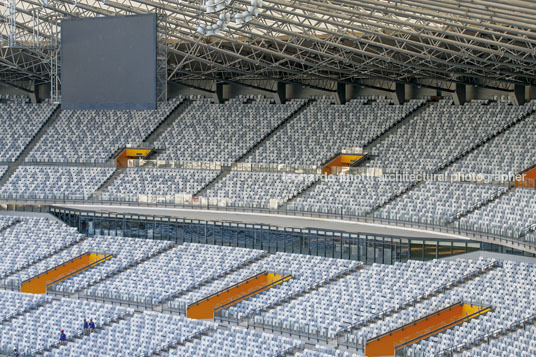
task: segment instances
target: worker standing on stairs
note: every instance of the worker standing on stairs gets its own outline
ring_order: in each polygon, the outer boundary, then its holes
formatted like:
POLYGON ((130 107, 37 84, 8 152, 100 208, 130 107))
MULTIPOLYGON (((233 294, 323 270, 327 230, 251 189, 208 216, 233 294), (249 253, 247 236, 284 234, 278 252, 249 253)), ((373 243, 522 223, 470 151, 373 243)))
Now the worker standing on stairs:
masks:
POLYGON ((94 332, 95 330, 95 324, 92 319, 90 319, 89 328, 90 328, 90 332, 94 332))
POLYGON ((60 335, 60 345, 66 345, 66 339, 67 341, 66 334, 64 332, 64 330, 61 330, 60 335))
POLYGON ((89 333, 89 325, 86 319, 84 319, 83 326, 83 331, 84 335, 88 335, 89 333))

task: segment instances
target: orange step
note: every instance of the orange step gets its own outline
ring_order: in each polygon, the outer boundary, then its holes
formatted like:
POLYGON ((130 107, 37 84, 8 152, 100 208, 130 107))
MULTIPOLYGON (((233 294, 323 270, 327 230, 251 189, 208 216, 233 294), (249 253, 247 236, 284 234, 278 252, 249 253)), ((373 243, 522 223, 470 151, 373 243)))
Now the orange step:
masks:
POLYGON ((214 313, 222 309, 235 304, 242 300, 282 283, 292 278, 291 276, 283 276, 266 272, 262 272, 209 296, 195 302, 187 307, 187 317, 195 319, 214 319, 214 313))
POLYGON ((112 255, 98 254, 88 252, 59 265, 47 271, 27 280, 22 283, 20 291, 25 293, 42 294, 46 293, 48 287, 60 282, 71 276, 79 273, 111 258, 112 258, 112 255))
POLYGON ((362 154, 339 154, 324 166, 322 170, 323 174, 330 175, 334 174, 338 174, 346 172, 347 173, 347 169, 355 165, 366 156, 362 154))
POLYGON ((131 159, 142 159, 147 157, 152 151, 152 149, 144 148, 124 148, 116 158, 116 167, 121 168, 128 168, 128 161, 131 159))
POLYGON ((536 167, 525 172, 514 180, 515 187, 536 188, 536 167))
POLYGON ((492 308, 466 304, 459 302, 448 307, 379 336, 373 338, 367 341, 365 348, 365 356, 369 357, 378 356, 394 356, 397 350, 441 332, 456 325, 489 311, 492 308))

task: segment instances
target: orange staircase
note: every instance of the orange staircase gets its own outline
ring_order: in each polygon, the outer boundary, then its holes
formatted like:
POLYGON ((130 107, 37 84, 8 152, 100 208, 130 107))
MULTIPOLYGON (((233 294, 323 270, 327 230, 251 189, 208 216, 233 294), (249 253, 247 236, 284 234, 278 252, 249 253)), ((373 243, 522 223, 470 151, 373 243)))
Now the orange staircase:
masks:
POLYGON ((339 154, 323 166, 322 173, 327 175, 347 173, 350 167, 356 166, 360 161, 364 159, 366 155, 362 154, 339 154))
POLYGON ((70 277, 105 261, 113 257, 112 255, 98 254, 88 252, 59 265, 47 271, 25 281, 21 285, 20 291, 25 293, 44 294, 47 292, 48 287, 58 283, 70 277))
POLYGON ((195 319, 213 319, 216 312, 220 310, 235 304, 242 300, 252 296, 270 288, 280 284, 292 278, 291 276, 283 276, 266 272, 262 272, 209 296, 195 302, 187 307, 187 317, 195 319))
POLYGON ((133 159, 141 159, 145 158, 152 153, 153 149, 143 148, 125 148, 117 155, 116 160, 116 168, 128 168, 128 160, 133 159))
POLYGON ((475 305, 465 304, 461 301, 448 307, 379 336, 373 338, 367 341, 365 348, 365 356, 369 357, 376 356, 394 356, 396 351, 403 349, 405 347, 455 326, 490 311, 491 307, 483 307, 475 305))
POLYGON ((514 182, 515 187, 534 188, 536 188, 536 167, 535 167, 523 173, 523 176, 518 179, 517 178, 514 182))

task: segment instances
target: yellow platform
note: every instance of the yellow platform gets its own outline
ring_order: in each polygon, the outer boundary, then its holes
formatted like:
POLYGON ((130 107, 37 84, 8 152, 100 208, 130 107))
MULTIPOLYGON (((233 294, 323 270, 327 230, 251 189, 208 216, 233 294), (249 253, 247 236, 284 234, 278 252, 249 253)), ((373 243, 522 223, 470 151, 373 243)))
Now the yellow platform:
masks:
POLYGON ((46 293, 48 287, 58 283, 69 277, 88 269, 109 259, 112 258, 112 255, 99 254, 93 253, 86 253, 79 256, 59 265, 54 268, 49 270, 23 282, 20 291, 25 293, 42 294, 46 293))
POLYGON ((152 152, 152 149, 140 148, 126 148, 117 156, 116 161, 116 166, 119 168, 128 168, 128 160, 132 159, 136 159, 145 158, 152 152))
POLYGON ((364 350, 367 357, 371 356, 394 356, 397 350, 431 336, 469 320, 489 311, 492 308, 466 304, 460 302, 403 326, 387 333, 368 340, 364 350))
POLYGON ((358 154, 340 154, 325 165, 322 170, 323 174, 329 175, 336 174, 340 174, 346 172, 351 167, 357 164, 361 160, 366 156, 358 154))
POLYGON ((514 181, 515 187, 534 188, 536 188, 536 168, 533 168, 523 173, 523 177, 514 181))
POLYGON ((263 272, 236 284, 204 298, 188 306, 187 311, 187 317, 195 319, 210 319, 214 318, 214 313, 224 308, 235 304, 244 299, 291 279, 291 276, 285 276, 263 272))

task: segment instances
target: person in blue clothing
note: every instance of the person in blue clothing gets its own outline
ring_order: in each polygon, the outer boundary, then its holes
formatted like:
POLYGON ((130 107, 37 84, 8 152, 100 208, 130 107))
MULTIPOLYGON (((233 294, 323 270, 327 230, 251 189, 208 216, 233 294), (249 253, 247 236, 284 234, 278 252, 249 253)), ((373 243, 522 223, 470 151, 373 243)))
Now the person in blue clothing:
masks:
POLYGON ((87 335, 89 334, 89 324, 86 319, 84 319, 83 326, 83 332, 86 336, 87 335))
POLYGON ((95 330, 95 324, 91 318, 89 324, 90 332, 94 332, 95 330))
POLYGON ((64 330, 61 330, 60 335, 60 344, 62 345, 66 345, 66 342, 67 338, 65 332, 64 334, 64 330))

